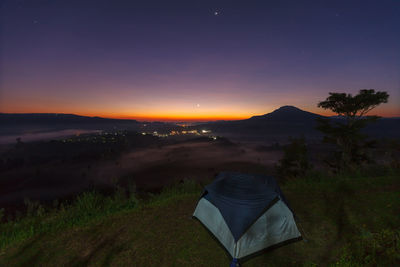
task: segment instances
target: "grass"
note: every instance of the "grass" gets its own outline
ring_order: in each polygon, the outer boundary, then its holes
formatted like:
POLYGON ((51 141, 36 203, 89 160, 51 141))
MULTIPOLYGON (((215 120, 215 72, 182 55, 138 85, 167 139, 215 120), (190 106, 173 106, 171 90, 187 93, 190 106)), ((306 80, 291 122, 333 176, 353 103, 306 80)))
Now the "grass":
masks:
MULTIPOLYGON (((165 188, 161 194, 152 196, 148 201, 138 200, 131 194, 126 195, 122 190, 118 190, 115 195, 106 197, 96 192, 83 193, 73 203, 58 205, 49 211, 33 203, 28 215, 16 221, 0 224, 0 266, 178 266, 229 266, 229 259, 225 252, 200 224, 191 217, 202 190, 201 186, 191 181, 186 182, 172 187, 165 188)), ((282 189, 299 219, 299 225, 304 231, 307 242, 301 241, 263 254, 244 263, 244 266, 392 266, 400 264, 400 171, 383 168, 377 168, 366 171, 332 176, 317 172, 309 173, 306 177, 289 180, 283 185, 282 189)))
POLYGON ((27 209, 27 213, 25 217, 6 223, 0 224, 0 249, 5 247, 10 244, 25 240, 37 235, 45 233, 50 233, 72 227, 81 226, 93 221, 100 220, 114 213, 118 212, 131 211, 138 205, 138 201, 132 193, 128 198, 123 190, 119 187, 113 196, 104 196, 96 191, 86 192, 78 196, 74 202, 70 204, 62 202, 59 206, 56 201, 52 209, 46 209, 37 202, 26 201, 27 209))

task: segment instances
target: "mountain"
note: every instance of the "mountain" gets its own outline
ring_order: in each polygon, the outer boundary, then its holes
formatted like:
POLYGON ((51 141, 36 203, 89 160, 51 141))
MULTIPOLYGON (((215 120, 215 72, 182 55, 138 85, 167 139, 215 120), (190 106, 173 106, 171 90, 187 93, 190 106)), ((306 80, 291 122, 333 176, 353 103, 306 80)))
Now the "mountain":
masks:
POLYGON ((314 120, 317 118, 322 118, 323 116, 302 110, 296 107, 292 106, 283 106, 279 108, 270 113, 263 115, 258 116, 254 116, 247 120, 252 120, 261 121, 265 120, 270 121, 292 121, 296 122, 310 120, 314 120))
POLYGON ((0 113, 0 135, 5 135, 26 133, 45 132, 62 130, 67 129, 103 130, 120 129, 138 130, 141 124, 137 120, 116 119, 112 119, 97 117, 82 116, 71 114, 41 113, 19 114, 0 113))
POLYGON ((302 135, 312 139, 316 139, 321 137, 321 134, 315 130, 316 123, 315 119, 323 116, 302 110, 293 106, 283 106, 270 113, 258 116, 254 116, 248 119, 233 121, 226 121, 209 123, 196 126, 193 128, 200 129, 209 129, 215 134, 225 136, 229 138, 247 141, 268 141, 272 140, 277 141, 286 141, 291 135, 293 137, 302 135))
MULTIPOLYGON (((198 129, 208 129, 218 134, 233 138, 238 137, 248 140, 270 140, 281 141, 286 140, 291 136, 303 136, 309 139, 321 139, 323 134, 314 128, 317 126, 316 118, 329 118, 334 122, 343 121, 339 118, 332 118, 305 111, 293 106, 283 106, 270 113, 258 116, 254 116, 248 119, 235 121, 230 121, 216 122, 204 124, 194 127, 198 129)), ((383 137, 400 138, 400 119, 393 118, 383 118, 365 128, 365 133, 375 137, 383 137)))
POLYGON ((50 123, 139 123, 135 120, 117 119, 111 119, 107 118, 95 117, 82 116, 73 114, 45 113, 30 113, 22 114, 18 113, 14 114, 10 113, 0 113, 0 124, 25 123, 45 124, 50 123))

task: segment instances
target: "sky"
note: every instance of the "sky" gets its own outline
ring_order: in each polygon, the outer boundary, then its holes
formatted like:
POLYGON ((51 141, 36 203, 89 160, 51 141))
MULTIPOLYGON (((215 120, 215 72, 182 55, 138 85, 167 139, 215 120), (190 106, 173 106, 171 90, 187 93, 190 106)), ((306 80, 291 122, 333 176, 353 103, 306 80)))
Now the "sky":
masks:
POLYGON ((389 103, 381 105, 370 113, 387 117, 400 116, 400 0, 354 1, 250 1, 187 0, 183 1, 83 0, 2 0, 0 5, 0 113, 71 113, 83 115, 146 120, 196 120, 241 119, 270 112, 284 105, 292 105, 305 110, 325 115, 334 115, 316 106, 332 92, 343 92, 355 94, 361 89, 372 89, 389 92, 389 103))

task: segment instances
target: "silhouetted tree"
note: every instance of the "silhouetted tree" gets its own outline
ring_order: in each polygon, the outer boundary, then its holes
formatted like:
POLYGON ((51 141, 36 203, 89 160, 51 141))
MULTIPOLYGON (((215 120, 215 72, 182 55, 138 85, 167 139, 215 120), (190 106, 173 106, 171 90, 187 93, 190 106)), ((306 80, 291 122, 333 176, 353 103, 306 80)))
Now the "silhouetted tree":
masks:
POLYGON ((308 169, 310 169, 310 165, 307 156, 307 148, 304 137, 300 137, 302 138, 298 138, 290 139, 292 142, 284 147, 284 154, 282 159, 281 159, 276 167, 279 175, 284 178, 301 176, 305 174, 308 169))
POLYGON ((354 96, 344 93, 329 93, 330 95, 326 100, 318 103, 318 107, 330 110, 334 112, 341 118, 332 123, 330 119, 317 119, 318 123, 317 129, 325 134, 323 141, 329 143, 336 144, 339 149, 335 155, 335 162, 330 162, 330 166, 340 169, 345 169, 371 160, 367 153, 368 149, 374 146, 375 141, 367 141, 367 136, 361 133, 361 129, 368 124, 377 120, 379 116, 366 116, 367 113, 382 103, 387 103, 389 95, 385 92, 377 92, 373 89, 361 89, 358 94, 354 96))

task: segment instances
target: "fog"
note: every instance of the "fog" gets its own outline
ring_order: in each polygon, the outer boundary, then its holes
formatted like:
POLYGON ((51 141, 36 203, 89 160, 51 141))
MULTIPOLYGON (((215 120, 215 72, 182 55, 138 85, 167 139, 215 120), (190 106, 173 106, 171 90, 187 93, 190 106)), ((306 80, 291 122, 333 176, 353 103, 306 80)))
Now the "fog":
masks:
POLYGON ((202 142, 198 143, 189 143, 165 146, 126 153, 114 162, 110 162, 95 167, 96 171, 93 177, 97 183, 102 183, 111 184, 116 182, 120 176, 124 182, 129 181, 146 188, 155 188, 165 184, 178 181, 184 179, 207 180, 213 177, 217 172, 226 170, 235 171, 249 171, 258 172, 253 168, 273 168, 273 166, 282 156, 282 151, 257 151, 256 146, 246 145, 226 145, 210 142, 202 142))
POLYGON ((102 131, 100 130, 94 130, 72 129, 67 129, 65 130, 54 131, 46 132, 36 132, 19 134, 7 135, 0 135, 0 145, 5 144, 9 144, 16 143, 16 139, 21 137, 21 141, 24 142, 42 141, 45 140, 65 138, 71 136, 76 136, 82 134, 95 133, 99 133, 102 131))

